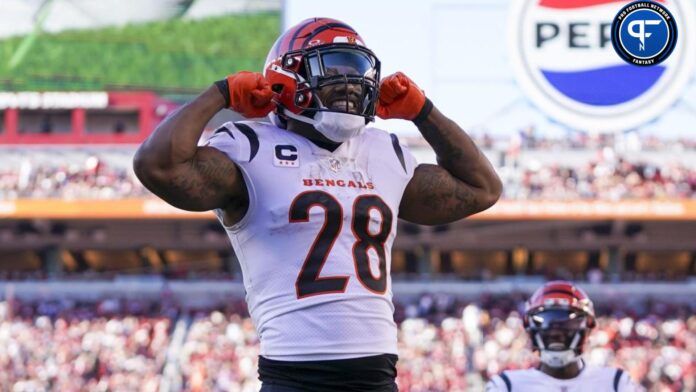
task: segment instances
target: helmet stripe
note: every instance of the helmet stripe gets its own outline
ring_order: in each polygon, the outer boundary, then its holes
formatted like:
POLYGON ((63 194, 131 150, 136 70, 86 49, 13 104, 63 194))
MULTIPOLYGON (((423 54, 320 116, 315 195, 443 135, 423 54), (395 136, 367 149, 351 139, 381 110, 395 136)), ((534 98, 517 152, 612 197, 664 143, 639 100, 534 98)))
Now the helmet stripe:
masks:
POLYGON ((342 28, 347 30, 357 35, 359 35, 351 27, 345 24, 341 23, 329 23, 319 27, 310 33, 310 34, 305 40, 302 45, 304 48, 310 41, 310 40, 320 33, 326 30, 336 28, 342 28))
POLYGON ((292 36, 288 42, 287 47, 284 52, 286 52, 291 51, 295 40, 297 39, 302 30, 313 23, 317 22, 320 19, 316 18, 311 18, 311 19, 297 28, 292 36))
POLYGON ((577 299, 579 299, 572 291, 559 289, 551 289, 549 290, 545 290, 543 294, 545 295, 548 294, 565 294, 577 299))

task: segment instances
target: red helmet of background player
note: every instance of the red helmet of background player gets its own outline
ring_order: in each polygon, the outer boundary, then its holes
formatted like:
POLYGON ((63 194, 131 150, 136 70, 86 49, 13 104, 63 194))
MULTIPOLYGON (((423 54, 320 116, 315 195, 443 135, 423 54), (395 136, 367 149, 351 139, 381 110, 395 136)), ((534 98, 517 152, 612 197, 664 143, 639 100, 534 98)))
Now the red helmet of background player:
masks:
POLYGON ((550 281, 536 291, 525 304, 524 326, 531 338, 533 347, 541 352, 541 361, 552 367, 562 367, 577 359, 582 352, 583 346, 589 332, 596 325, 594 307, 592 302, 584 291, 570 282, 564 281, 550 281))
POLYGON ((276 94, 277 107, 271 117, 276 124, 284 128, 288 117, 304 116, 312 118, 317 111, 328 111, 349 113, 349 101, 358 101, 351 114, 362 115, 368 122, 374 120, 380 75, 380 63, 376 56, 365 45, 363 40, 352 27, 335 19, 323 18, 311 18, 303 21, 288 30, 279 37, 268 54, 263 74, 276 94), (323 87, 337 84, 354 85, 350 92, 357 92, 361 96, 356 99, 348 99, 349 89, 344 89, 346 94, 345 107, 327 107, 319 98, 316 92, 323 87))

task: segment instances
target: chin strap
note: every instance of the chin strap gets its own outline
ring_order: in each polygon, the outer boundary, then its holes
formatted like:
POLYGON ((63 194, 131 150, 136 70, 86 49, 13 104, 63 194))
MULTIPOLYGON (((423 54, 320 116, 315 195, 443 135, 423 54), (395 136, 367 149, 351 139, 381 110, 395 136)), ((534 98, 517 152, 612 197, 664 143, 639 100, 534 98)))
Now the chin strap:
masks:
POLYGON ((314 126, 314 122, 312 118, 296 114, 287 109, 280 104, 279 103, 277 108, 278 114, 274 111, 269 113, 268 116, 269 119, 272 124, 280 128, 285 129, 287 125, 287 119, 291 119, 307 124, 314 126))
POLYGON ((572 363, 572 362, 580 360, 580 356, 577 351, 577 346, 579 343, 581 338, 580 333, 576 333, 568 349, 564 350, 551 350, 546 348, 540 335, 536 333, 535 338, 537 345, 540 349, 540 361, 546 365, 553 368, 559 368, 564 367, 572 363))
POLYGON ((284 115, 290 118, 310 125, 327 139, 335 143, 342 143, 360 134, 364 129, 366 125, 365 119, 363 116, 347 113, 328 111, 320 111, 316 113, 315 118, 310 118, 306 116, 296 114, 289 111, 285 110, 284 115))
POLYGON ((297 114, 294 113, 289 110, 285 110, 283 114, 287 117, 313 126, 316 122, 315 120, 309 117, 297 114))
POLYGON ((550 367, 555 368, 561 368, 566 366, 574 362, 579 360, 579 355, 573 350, 554 351, 550 350, 541 350, 540 357, 541 362, 550 367))

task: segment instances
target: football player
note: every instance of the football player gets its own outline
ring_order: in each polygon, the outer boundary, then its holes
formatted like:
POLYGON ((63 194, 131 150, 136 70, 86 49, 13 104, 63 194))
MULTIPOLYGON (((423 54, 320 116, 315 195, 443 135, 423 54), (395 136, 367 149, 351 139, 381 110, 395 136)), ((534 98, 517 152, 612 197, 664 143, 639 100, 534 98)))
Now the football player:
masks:
POLYGON ((248 306, 260 338, 259 372, 263 391, 396 391, 397 329, 394 321, 390 275, 392 246, 399 218, 425 225, 446 224, 487 209, 500 197, 502 185, 491 164, 462 129, 438 110, 415 83, 401 72, 380 79, 380 61, 353 28, 335 19, 310 18, 293 27, 279 37, 269 53, 263 74, 241 71, 215 83, 203 93, 162 122, 138 150, 133 163, 137 176, 148 189, 176 207, 194 211, 214 210, 229 237, 241 265, 248 306), (412 120, 437 154, 438 164, 418 164, 394 134, 368 126, 375 118, 412 120), (232 109, 248 119, 269 116, 270 121, 241 121, 222 125, 203 146, 196 146, 207 122, 222 108, 232 109))
POLYGON ((593 304, 585 292, 570 282, 564 281, 551 281, 538 289, 525 304, 524 326, 529 335, 534 350, 539 353, 540 363, 538 368, 530 369, 505 371, 490 380, 486 388, 486 392, 541 391, 577 392, 581 391, 608 392, 642 391, 643 389, 632 382, 629 375, 621 369, 605 367, 588 366, 581 357, 585 340, 596 323, 593 304))

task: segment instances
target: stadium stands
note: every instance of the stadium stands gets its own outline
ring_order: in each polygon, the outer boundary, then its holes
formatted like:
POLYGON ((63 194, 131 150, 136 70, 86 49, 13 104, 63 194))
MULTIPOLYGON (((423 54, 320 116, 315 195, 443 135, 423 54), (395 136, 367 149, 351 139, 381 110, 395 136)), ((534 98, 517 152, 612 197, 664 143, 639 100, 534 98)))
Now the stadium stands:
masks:
POLYGON ((126 163, 129 155, 123 152, 120 157, 117 152, 95 155, 79 152, 33 151, 29 157, 26 151, 7 154, 7 165, 0 170, 0 199, 7 200, 28 198, 37 199, 65 199, 69 200, 92 199, 113 199, 143 197, 150 195, 146 189, 139 183, 126 163))
MULTIPOLYGON (((110 300, 94 303, 83 303, 65 300, 56 300, 32 303, 0 302, 0 390, 27 391, 47 388, 68 389, 157 391, 162 382, 177 383, 188 391, 235 390, 246 392, 258 390, 257 372, 258 340, 241 298, 220 309, 196 309, 185 311, 165 301, 156 306, 139 300, 110 300), (173 326, 178 320, 190 321, 173 358, 167 352, 173 340, 173 326), (164 378, 162 371, 170 361, 177 370, 164 378)), ((530 350, 518 311, 524 295, 518 293, 507 296, 481 296, 474 302, 450 295, 423 295, 406 302, 397 302, 396 318, 399 323, 399 347, 400 355, 398 383, 403 390, 415 392, 481 390, 488 377, 504 369, 529 367, 536 363, 535 356, 530 350)), ((696 318, 694 304, 677 304, 661 300, 644 299, 624 302, 599 303, 598 327, 592 332, 585 360, 594 365, 621 366, 651 391, 683 391, 696 389, 696 318)))
POLYGON ((105 301, 96 306, 83 306, 64 301, 54 303, 46 302, 35 306, 21 305, 11 310, 6 303, 0 304, 0 389, 16 391, 63 390, 125 390, 158 391, 160 373, 169 341, 170 319, 151 314, 150 310, 141 308, 139 303, 131 302, 122 310, 118 301, 105 301), (16 313, 15 317, 9 317, 11 311, 16 313))
MULTIPOLYGON (((628 154, 622 155, 609 148, 595 149, 590 148, 568 151, 541 150, 531 149, 525 151, 524 159, 508 154, 502 146, 485 151, 491 156, 500 156, 500 159, 492 159, 505 185, 503 198, 509 200, 541 200, 545 201, 600 200, 614 201, 627 200, 696 199, 696 172, 689 158, 696 158, 696 150, 689 148, 682 159, 676 159, 668 150, 641 155, 628 154), (559 154, 566 156, 564 163, 549 163, 559 154)), ((93 148, 86 151, 66 148, 62 149, 14 149, 3 151, 6 163, 0 171, 0 200, 28 199, 122 199, 151 197, 150 193, 141 185, 132 173, 131 162, 133 151, 127 148, 113 149, 103 149, 93 148)), ((415 146, 417 151, 423 147, 415 146)))

